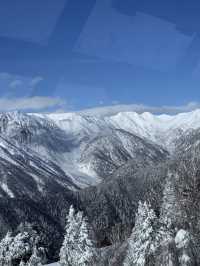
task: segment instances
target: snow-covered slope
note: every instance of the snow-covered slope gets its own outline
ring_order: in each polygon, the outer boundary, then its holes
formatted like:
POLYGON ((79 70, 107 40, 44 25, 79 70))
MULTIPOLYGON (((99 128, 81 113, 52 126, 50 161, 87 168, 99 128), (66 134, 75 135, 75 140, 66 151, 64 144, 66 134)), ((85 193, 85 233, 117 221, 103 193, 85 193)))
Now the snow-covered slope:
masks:
POLYGON ((0 115, 0 120, 1 136, 10 141, 18 147, 26 151, 27 149, 31 150, 40 157, 41 156, 47 160, 52 161, 79 187, 83 187, 98 184, 101 180, 130 159, 135 158, 137 153, 144 154, 162 154, 166 153, 161 148, 156 145, 150 145, 147 140, 141 140, 136 136, 124 130, 117 129, 108 121, 102 118, 78 114, 79 113, 53 114, 46 115, 38 114, 34 115, 17 112, 5 113, 0 115))
POLYGON ((106 118, 95 116, 90 116, 79 113, 64 113, 62 114, 51 114, 43 116, 54 121, 58 127, 62 129, 67 135, 73 136, 76 141, 78 148, 74 151, 81 156, 73 156, 77 162, 76 166, 82 173, 99 178, 106 177, 113 173, 113 171, 125 163, 130 159, 137 158, 137 155, 145 154, 149 154, 150 161, 154 157, 162 156, 167 153, 155 143, 151 145, 148 138, 144 140, 139 138, 144 136, 136 131, 132 130, 134 125, 129 120, 129 125, 130 129, 125 127, 123 128, 123 122, 126 118, 126 113, 123 114, 123 120, 121 124, 121 128, 113 123, 112 122, 111 118, 106 118))
POLYGON ((163 160, 167 157, 168 153, 158 145, 147 142, 146 140, 126 131, 119 129, 113 129, 111 134, 103 134, 93 139, 88 143, 83 151, 82 150, 80 161, 80 168, 87 173, 94 173, 98 176, 103 178, 101 179, 107 178, 113 174, 117 169, 131 160, 136 164, 140 158, 148 160, 149 162, 153 162, 154 160, 158 162, 163 160))
POLYGON ((6 140, 0 136, 0 197, 7 197, 12 198, 26 196, 33 198, 43 196, 50 191, 54 191, 62 189, 66 189, 75 190, 76 188, 71 178, 68 176, 55 164, 53 162, 43 158, 33 151, 29 149, 24 150, 16 146, 12 143, 6 140))
POLYGON ((155 115, 146 112, 142 114, 140 114, 133 112, 118 113, 117 115, 110 117, 105 119, 115 127, 123 129, 138 135, 146 138, 163 146, 168 149, 172 148, 173 142, 178 137, 185 132, 190 129, 196 129, 200 127, 200 110, 196 110, 191 112, 186 113, 182 113, 175 115, 155 115))
MULTIPOLYGON (((63 170, 64 173, 72 179, 74 183, 81 187, 90 185, 95 184, 98 180, 79 171, 78 167, 76 165, 76 161, 78 161, 81 145, 85 143, 86 139, 83 140, 78 138, 78 137, 74 132, 65 130, 65 131, 60 127, 52 120, 46 116, 38 115, 33 115, 17 112, 11 112, 9 113, 0 114, 0 128, 1 136, 11 142, 17 147, 26 151, 27 149, 31 150, 40 157, 50 161, 54 162, 57 167, 63 170)), ((85 135, 87 134, 83 134, 83 139, 85 135)))
POLYGON ((173 149, 174 140, 175 140, 188 130, 191 129, 196 129, 200 127, 200 110, 196 110, 191 112, 186 113, 182 113, 175 115, 155 115, 146 112, 142 114, 138 114, 134 112, 119 113, 116 115, 105 119, 110 122, 114 127, 121 128, 157 143, 158 144, 164 146, 166 149, 171 150, 173 149))
POLYGON ((66 132, 81 137, 91 135, 91 134, 96 135, 101 131, 106 132, 110 127, 113 128, 122 129, 139 136, 144 137, 151 141, 155 142, 168 148, 178 136, 185 132, 189 129, 196 129, 200 127, 200 109, 191 112, 176 114, 178 115, 165 115, 167 114, 155 115, 147 112, 140 114, 133 112, 119 112, 117 115, 100 117, 96 115, 89 116, 84 114, 84 112, 78 113, 67 113, 55 114, 41 115, 41 117, 45 117, 52 120, 61 128, 66 132))
POLYGON ((149 159, 156 154, 162 157, 166 150, 171 151, 176 143, 189 131, 200 128, 200 109, 195 111, 176 115, 154 115, 150 113, 139 114, 135 112, 121 112, 116 115, 107 117, 91 116, 81 113, 26 114, 18 112, 12 112, 0 114, 0 134, 3 138, 30 155, 32 150, 35 157, 42 158, 47 161, 54 162, 55 166, 67 176, 71 179, 73 183, 81 187, 92 185, 99 183, 103 177, 107 176, 130 159, 136 158, 140 154, 150 154, 149 159))
MULTIPOLYGON (((120 147, 121 156, 128 148, 128 156, 134 157, 134 153, 137 154, 138 149, 131 138, 125 132, 127 132, 146 140, 148 142, 162 146, 166 150, 172 152, 174 149, 178 140, 186 134, 192 129, 194 130, 200 128, 200 110, 196 110, 191 112, 174 115, 155 115, 146 112, 141 114, 134 112, 121 112, 115 115, 102 117, 97 115, 90 115, 82 113, 65 113, 57 114, 39 115, 43 118, 54 122, 66 135, 71 137, 76 148, 70 153, 73 163, 72 162, 73 167, 90 176, 99 176, 93 169, 97 169, 96 164, 99 158, 108 157, 109 152, 110 157, 116 156, 116 152, 111 152, 120 147), (97 158, 97 154, 101 151, 101 155, 104 149, 104 155, 97 158), (122 132, 120 137, 118 129, 124 130, 124 134, 122 132), (108 152, 109 146, 111 150, 108 152)), ((120 160, 118 155, 112 163, 114 165, 118 165, 120 160)), ((106 165, 110 165, 111 161, 110 158, 106 165)))

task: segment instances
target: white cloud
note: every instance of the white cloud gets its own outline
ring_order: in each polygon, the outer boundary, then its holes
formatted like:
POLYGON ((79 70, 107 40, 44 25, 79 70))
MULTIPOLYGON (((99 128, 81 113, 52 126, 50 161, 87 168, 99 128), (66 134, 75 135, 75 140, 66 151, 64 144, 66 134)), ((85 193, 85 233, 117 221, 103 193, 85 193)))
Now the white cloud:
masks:
POLYGON ((65 102, 59 98, 47 97, 43 97, 38 96, 34 97, 30 97, 14 98, 0 98, 0 110, 3 111, 22 110, 32 110, 36 111, 43 110, 50 108, 57 107, 63 107, 65 104, 65 102))
POLYGON ((0 93, 0 97, 20 97, 24 96, 32 95, 33 89, 38 86, 39 83, 44 80, 44 78, 40 76, 29 77, 27 76, 22 76, 4 72, 0 72, 0 89, 1 87, 0 93))
POLYGON ((131 111, 141 113, 146 112, 150 112, 156 114, 164 113, 167 114, 175 114, 183 112, 188 112, 200 108, 200 103, 196 102, 189 102, 188 104, 179 106, 150 106, 142 104, 119 105, 101 107, 93 108, 80 111, 80 113, 88 114, 89 115, 108 116, 114 115, 120 112, 129 112, 131 111))

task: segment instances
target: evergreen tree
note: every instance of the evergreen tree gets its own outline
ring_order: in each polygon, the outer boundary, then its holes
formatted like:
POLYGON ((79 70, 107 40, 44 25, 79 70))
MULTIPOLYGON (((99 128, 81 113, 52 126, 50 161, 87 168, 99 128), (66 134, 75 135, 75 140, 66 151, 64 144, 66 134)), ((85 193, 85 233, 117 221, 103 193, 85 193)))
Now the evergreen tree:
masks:
POLYGON ((12 255, 9 249, 12 243, 13 239, 12 235, 11 237, 11 232, 8 232, 5 237, 1 240, 0 245, 0 266, 4 266, 8 265, 7 266, 11 265, 12 257, 12 255))
POLYGON ((184 266, 181 264, 179 264, 178 255, 174 239, 173 240, 172 238, 167 241, 161 243, 161 244, 157 249, 154 258, 154 266, 184 266))
POLYGON ((87 220, 83 217, 83 213, 79 212, 76 214, 74 209, 71 205, 67 219, 66 229, 64 241, 60 251, 60 262, 62 266, 86 266, 90 265, 92 266, 96 264, 94 262, 96 258, 96 252, 93 241, 90 239, 90 235, 89 228, 87 220))
POLYGON ((170 173, 168 173, 168 176, 165 185, 163 193, 163 197, 162 200, 160 217, 161 223, 163 223, 170 227, 174 226, 175 220, 176 219, 179 212, 178 207, 176 201, 175 191, 174 184, 174 176, 170 173))
POLYGON ((175 240, 176 247, 178 251, 178 258, 181 266, 188 266, 199 265, 197 261, 196 262, 197 254, 197 249, 194 242, 194 238, 192 236, 188 231, 181 229, 176 233, 175 240))
POLYGON ((22 259, 19 265, 20 266, 27 266, 27 265, 22 259))
POLYGON ((14 237, 9 231, 7 234, 0 242, 0 266, 13 266, 21 264, 22 265, 27 265, 25 263, 32 253, 31 263, 33 263, 29 265, 40 265, 38 264, 33 264, 34 259, 36 255, 40 253, 40 258, 45 255, 44 254, 44 249, 40 248, 41 249, 37 250, 37 254, 36 253, 35 247, 37 246, 39 239, 37 232, 32 229, 30 226, 26 227, 27 231, 23 231, 21 225, 20 227, 20 231, 14 237))
POLYGON ((39 266, 43 265, 41 263, 41 256, 40 258, 38 250, 35 246, 32 254, 27 264, 27 266, 39 266))
POLYGON ((138 213, 137 211, 135 222, 135 227, 134 225, 133 231, 128 241, 128 248, 126 257, 124 262, 124 266, 143 266, 145 265, 147 256, 151 254, 155 249, 154 245, 155 237, 155 230, 156 216, 154 212, 146 202, 143 203, 139 202, 138 213))

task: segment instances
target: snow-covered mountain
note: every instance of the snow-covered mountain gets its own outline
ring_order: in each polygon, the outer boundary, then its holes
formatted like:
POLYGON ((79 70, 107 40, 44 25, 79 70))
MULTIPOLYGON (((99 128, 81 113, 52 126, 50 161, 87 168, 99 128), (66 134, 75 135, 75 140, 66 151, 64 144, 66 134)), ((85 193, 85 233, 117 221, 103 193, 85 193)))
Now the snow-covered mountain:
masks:
POLYGON ((87 134, 85 132, 79 137, 79 131, 76 135, 76 132, 63 130, 62 127, 58 126, 52 119, 38 115, 33 115, 17 112, 12 112, 10 113, 5 113, 0 115, 0 126, 1 136, 5 139, 13 143, 17 147, 27 152, 33 151, 34 154, 41 158, 41 157, 52 162, 70 178, 74 183, 82 187, 96 183, 99 180, 80 171, 78 165, 78 161, 80 154, 81 147, 86 143, 87 134))
POLYGON ((191 112, 186 113, 182 113, 175 115, 164 115, 166 114, 158 115, 154 115, 147 112, 140 114, 133 112, 119 113, 116 115, 105 119, 110 122, 114 127, 121 128, 125 130, 146 138, 161 145, 167 149, 172 149, 174 140, 176 139, 185 132, 190 129, 196 129, 200 127, 200 110, 196 110, 191 112))
MULTIPOLYGON (((66 212, 71 204, 85 213, 94 230, 97 241, 99 247, 104 247, 124 241, 129 236, 133 226, 138 203, 147 199, 158 215, 163 207, 171 204, 169 195, 173 194, 173 198, 180 203, 179 208, 184 209, 186 205, 181 205, 185 201, 185 197, 189 198, 187 211, 191 211, 194 201, 196 205, 192 218, 199 213, 199 187, 200 121, 200 110, 176 115, 155 115, 148 113, 138 114, 134 112, 123 112, 110 116, 89 115, 83 112, 79 113, 28 114, 19 112, 0 113, 0 223, 1 227, 0 238, 9 230, 16 229, 21 222, 27 221, 36 226, 42 234, 42 244, 48 248, 49 261, 56 261, 62 238, 66 212), (175 191, 168 191, 172 186, 175 191)), ((179 212, 177 212, 177 226, 191 225, 190 218, 180 225, 179 212)), ((196 228, 191 229, 200 237, 200 229, 196 228)))
POLYGON ((28 153, 31 151, 36 155, 52 162, 70 178, 75 186, 83 187, 96 184, 130 159, 136 158, 138 154, 149 154, 149 158, 159 156, 167 152, 156 144, 152 145, 147 139, 142 139, 134 134, 113 126, 111 122, 101 118, 82 115, 74 113, 41 115, 41 114, 34 115, 17 112, 0 114, 0 122, 1 136, 17 147, 28 153))
POLYGON ((180 135, 190 129, 196 129, 200 127, 200 109, 185 113, 180 113, 176 115, 165 115, 167 114, 156 115, 146 112, 141 114, 134 112, 120 112, 115 115, 111 116, 104 116, 92 115, 84 114, 84 112, 78 113, 67 113, 55 114, 41 115, 41 117, 46 117, 51 119, 60 127, 66 132, 75 134, 79 136, 83 135, 82 136, 94 134, 98 134, 102 129, 105 133, 107 129, 111 127, 124 130, 139 136, 144 137, 151 141, 163 146, 168 149, 170 144, 171 146, 174 140, 180 135))
POLYGON ((154 115, 150 113, 122 112, 112 116, 99 117, 98 115, 88 115, 83 113, 72 113, 32 114, 28 114, 17 112, 2 113, 0 116, 0 128, 1 136, 6 140, 13 143, 17 147, 27 152, 33 151, 39 157, 41 157, 52 162, 70 178, 74 184, 83 187, 101 182, 102 178, 110 174, 129 160, 135 158, 139 155, 151 154, 149 157, 160 154, 164 154, 167 150, 171 152, 174 148, 179 139, 180 139, 190 131, 200 127, 200 110, 174 115, 154 115))
POLYGON ((121 112, 114 116, 100 117, 97 115, 90 116, 83 113, 77 113, 27 114, 16 112, 5 113, 0 115, 0 128, 1 136, 15 144, 17 146, 25 150, 28 148, 47 159, 52 161, 57 165, 78 184, 82 186, 96 183, 100 181, 97 174, 91 166, 93 163, 95 146, 108 156, 108 149, 111 157, 116 155, 112 146, 118 147, 118 154, 114 161, 120 162, 119 152, 126 157, 125 161, 133 157, 138 153, 137 140, 132 139, 138 137, 160 149, 159 144, 163 149, 171 151, 177 139, 182 136, 191 129, 196 129, 200 127, 200 110, 190 112, 174 115, 154 115, 150 113, 139 114, 134 112, 121 112))

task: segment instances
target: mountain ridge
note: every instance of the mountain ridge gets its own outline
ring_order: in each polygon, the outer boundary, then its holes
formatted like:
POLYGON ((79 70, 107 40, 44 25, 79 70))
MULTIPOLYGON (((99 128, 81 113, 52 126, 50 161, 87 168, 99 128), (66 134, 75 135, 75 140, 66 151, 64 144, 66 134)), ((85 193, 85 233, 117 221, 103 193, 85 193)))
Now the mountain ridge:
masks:
MULTIPOLYGON (((62 113, 58 114, 54 113, 44 115, 40 114, 41 117, 46 117, 52 119, 57 125, 61 125, 63 129, 69 131, 71 126, 74 130, 75 126, 69 121, 79 121, 82 126, 91 129, 91 127, 88 127, 89 122, 86 121, 89 120, 92 125, 96 127, 96 132, 102 128, 111 127, 121 129, 127 131, 154 142, 170 150, 174 149, 173 148, 173 141, 183 133, 190 129, 197 129, 200 125, 200 109, 193 110, 195 111, 181 113, 174 115, 162 114, 156 115, 149 112, 140 113, 134 112, 120 112, 114 115, 101 117, 97 115, 91 114, 93 115, 84 114, 84 111, 80 112, 62 113)), ((78 127, 78 123, 76 123, 76 130, 80 133, 80 127, 78 127)))

